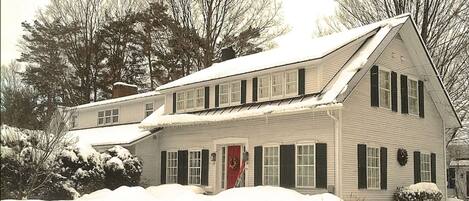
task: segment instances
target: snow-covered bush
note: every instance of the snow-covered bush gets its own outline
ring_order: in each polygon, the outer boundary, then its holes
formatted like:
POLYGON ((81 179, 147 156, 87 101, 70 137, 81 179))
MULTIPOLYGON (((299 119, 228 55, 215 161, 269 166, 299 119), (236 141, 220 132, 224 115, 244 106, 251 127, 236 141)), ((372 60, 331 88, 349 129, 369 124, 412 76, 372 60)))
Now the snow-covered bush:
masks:
POLYGON ((407 187, 398 187, 397 190, 394 194, 394 200, 399 201, 421 201, 425 200, 434 201, 440 201, 443 197, 442 193, 441 192, 438 188, 436 184, 432 183, 423 182, 415 184, 414 184, 407 187))
POLYGON ((123 185, 128 186, 135 186, 139 184, 142 170, 143 163, 136 156, 132 156, 130 152, 126 149, 120 146, 115 146, 109 149, 104 153, 101 156, 104 163, 105 181, 104 181, 106 188, 115 189, 123 185))

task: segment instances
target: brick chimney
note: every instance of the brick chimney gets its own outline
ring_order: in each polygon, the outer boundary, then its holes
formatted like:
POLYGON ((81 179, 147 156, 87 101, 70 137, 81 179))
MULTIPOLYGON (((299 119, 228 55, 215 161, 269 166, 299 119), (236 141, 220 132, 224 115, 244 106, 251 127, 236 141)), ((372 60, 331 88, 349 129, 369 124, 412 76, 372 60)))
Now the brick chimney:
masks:
POLYGON ((117 82, 113 84, 112 94, 112 98, 116 98, 132 95, 139 93, 137 91, 138 87, 135 85, 133 85, 121 82, 117 82))
POLYGON ((228 60, 232 59, 236 57, 236 54, 233 48, 231 47, 226 47, 228 48, 223 48, 221 51, 221 60, 222 62, 228 60))

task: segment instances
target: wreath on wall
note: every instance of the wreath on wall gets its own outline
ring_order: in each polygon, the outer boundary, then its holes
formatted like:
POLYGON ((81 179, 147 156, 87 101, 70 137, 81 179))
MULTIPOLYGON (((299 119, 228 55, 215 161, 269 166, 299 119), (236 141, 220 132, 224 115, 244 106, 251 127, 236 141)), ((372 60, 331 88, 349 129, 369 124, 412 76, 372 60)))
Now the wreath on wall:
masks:
POLYGON ((406 149, 400 148, 399 148, 397 152, 397 159, 399 163, 401 166, 405 166, 407 164, 408 158, 408 154, 406 149))
POLYGON ((235 170, 239 168, 239 159, 235 157, 231 157, 229 161, 229 168, 233 170, 235 170))

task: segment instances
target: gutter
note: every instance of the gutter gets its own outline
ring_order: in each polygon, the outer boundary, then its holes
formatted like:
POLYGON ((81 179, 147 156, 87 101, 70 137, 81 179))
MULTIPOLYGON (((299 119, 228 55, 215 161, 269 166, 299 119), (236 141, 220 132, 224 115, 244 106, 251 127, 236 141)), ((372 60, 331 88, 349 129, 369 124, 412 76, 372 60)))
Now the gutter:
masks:
POLYGON ((335 186, 334 192, 335 190, 335 195, 339 197, 342 197, 342 164, 341 165, 342 159, 342 108, 337 108, 339 109, 333 109, 338 112, 337 113, 332 110, 327 110, 327 114, 330 118, 334 120, 334 157, 335 161, 334 166, 335 172, 334 170, 335 177, 334 187, 335 186))

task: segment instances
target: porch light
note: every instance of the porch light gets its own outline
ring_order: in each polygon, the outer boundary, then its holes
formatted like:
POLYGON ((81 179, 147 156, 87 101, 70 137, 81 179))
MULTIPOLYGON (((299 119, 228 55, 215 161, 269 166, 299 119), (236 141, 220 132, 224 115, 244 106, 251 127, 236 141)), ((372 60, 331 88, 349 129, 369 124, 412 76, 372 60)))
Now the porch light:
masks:
POLYGON ((216 161, 216 153, 214 152, 215 153, 211 153, 211 160, 212 162, 216 161))

